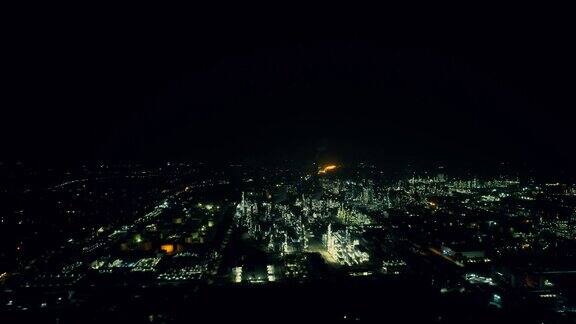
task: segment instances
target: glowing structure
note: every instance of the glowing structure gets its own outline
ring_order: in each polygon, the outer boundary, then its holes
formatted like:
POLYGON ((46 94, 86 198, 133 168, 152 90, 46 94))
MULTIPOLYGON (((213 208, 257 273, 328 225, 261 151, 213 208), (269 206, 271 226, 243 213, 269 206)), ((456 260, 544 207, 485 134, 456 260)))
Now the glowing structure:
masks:
POLYGON ((337 263, 350 266, 364 263, 369 261, 369 254, 359 250, 359 240, 350 238, 351 236, 348 230, 333 232, 330 223, 324 236, 324 240, 327 251, 337 263))
POLYGON ((161 250, 162 250, 168 254, 172 254, 174 251, 174 245, 172 244, 164 244, 162 245, 161 246, 161 250))
POLYGON ((341 204, 337 212, 336 218, 342 223, 347 225, 351 225, 358 226, 367 225, 371 223, 371 219, 366 215, 356 210, 348 210, 341 204))
POLYGON ((318 174, 325 174, 336 169, 337 167, 336 165, 332 165, 332 164, 323 167, 319 169, 318 174))

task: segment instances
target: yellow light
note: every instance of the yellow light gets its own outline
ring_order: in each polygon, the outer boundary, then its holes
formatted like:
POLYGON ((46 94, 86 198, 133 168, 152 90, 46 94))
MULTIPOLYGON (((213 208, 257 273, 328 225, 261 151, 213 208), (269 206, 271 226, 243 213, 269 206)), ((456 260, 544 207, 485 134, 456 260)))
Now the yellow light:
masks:
POLYGON ((174 249, 174 245, 172 244, 165 244, 161 245, 161 250, 165 251, 168 255, 169 254, 173 253, 174 249))
POLYGON ((322 167, 318 172, 318 174, 325 174, 329 171, 335 170, 337 167, 338 166, 332 164, 322 167))

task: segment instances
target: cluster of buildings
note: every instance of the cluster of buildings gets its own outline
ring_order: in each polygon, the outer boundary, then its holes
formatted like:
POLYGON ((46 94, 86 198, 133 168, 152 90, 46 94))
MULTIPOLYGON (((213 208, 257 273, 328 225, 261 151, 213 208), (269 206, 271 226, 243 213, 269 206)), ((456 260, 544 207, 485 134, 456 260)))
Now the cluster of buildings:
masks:
POLYGON ((325 235, 322 237, 325 244, 326 250, 333 260, 339 264, 350 266, 364 263, 369 261, 370 258, 368 253, 360 249, 359 239, 353 237, 347 228, 340 231, 332 231, 331 224, 329 224, 325 235))

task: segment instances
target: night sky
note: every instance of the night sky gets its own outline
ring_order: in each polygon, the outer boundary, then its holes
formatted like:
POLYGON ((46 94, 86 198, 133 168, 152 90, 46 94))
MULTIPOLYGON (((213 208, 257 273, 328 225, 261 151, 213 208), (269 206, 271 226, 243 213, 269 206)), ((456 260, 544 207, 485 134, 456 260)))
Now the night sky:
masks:
POLYGON ((316 33, 278 34, 270 31, 257 35, 228 30, 159 28, 141 25, 84 23, 80 18, 52 24, 23 24, 14 26, 5 78, 1 140, 3 160, 72 161, 115 159, 147 161, 175 160, 304 159, 327 153, 342 159, 367 158, 380 160, 453 161, 520 161, 549 166, 568 166, 576 160, 574 145, 574 53, 563 38, 546 35, 502 35, 498 38, 468 36, 465 41, 429 42, 399 46, 378 33, 333 35, 323 38, 316 33))

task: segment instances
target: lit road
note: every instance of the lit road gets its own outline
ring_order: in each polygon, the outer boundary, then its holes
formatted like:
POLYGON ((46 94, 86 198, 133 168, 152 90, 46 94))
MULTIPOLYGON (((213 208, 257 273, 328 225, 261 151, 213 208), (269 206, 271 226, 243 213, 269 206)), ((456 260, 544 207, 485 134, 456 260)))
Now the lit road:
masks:
POLYGON ((435 254, 452 263, 460 267, 464 267, 464 265, 462 263, 455 260, 450 257, 443 254, 439 251, 438 250, 431 247, 427 249, 435 254))

